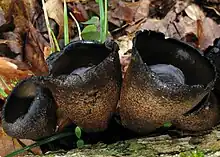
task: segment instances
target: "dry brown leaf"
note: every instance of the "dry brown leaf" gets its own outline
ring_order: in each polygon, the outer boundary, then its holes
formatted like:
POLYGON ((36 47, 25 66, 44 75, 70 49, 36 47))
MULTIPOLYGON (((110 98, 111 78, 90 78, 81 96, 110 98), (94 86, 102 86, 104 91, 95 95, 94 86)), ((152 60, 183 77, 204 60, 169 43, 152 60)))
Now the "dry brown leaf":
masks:
POLYGON ((33 23, 34 23, 36 19, 42 11, 42 9, 40 5, 39 6, 39 1, 37 0, 19 0, 23 2, 22 4, 25 9, 27 16, 27 17, 29 20, 30 21, 33 23))
POLYGON ((142 0, 132 3, 126 3, 126 6, 130 8, 132 11, 134 15, 133 23, 134 22, 136 22, 142 20, 143 18, 147 18, 149 13, 149 7, 151 2, 148 0, 142 0))
MULTIPOLYGON (((99 15, 99 8, 98 4, 94 1, 89 1, 88 3, 84 5, 86 10, 93 12, 98 15, 99 15)), ((121 27, 123 25, 123 21, 118 19, 119 18, 113 18, 111 15, 111 7, 110 8, 108 12, 108 21, 118 27, 121 27)), ((112 1, 109 1, 109 5, 111 6, 111 4, 112 1)))
MULTIPOLYGON (((191 33, 194 32, 197 37, 199 42, 198 43, 197 47, 198 47, 202 50, 206 49, 208 46, 212 44, 215 38, 220 37, 220 27, 216 22, 211 19, 206 17, 202 19, 197 20, 193 20, 193 19, 197 19, 202 17, 204 13, 200 13, 197 15, 198 13, 189 13, 189 9, 187 14, 192 14, 191 17, 192 15, 191 19, 189 16, 184 16, 184 14, 176 14, 174 10, 171 10, 165 17, 165 18, 161 20, 153 19, 147 19, 145 23, 141 26, 141 29, 146 29, 163 32, 167 37, 171 37, 179 39, 183 39, 191 33), (193 15, 196 14, 195 16, 193 15)), ((202 10, 199 10, 195 12, 199 12, 202 10)))
MULTIPOLYGON (((23 147, 15 140, 17 139, 14 139, 6 135, 3 130, 1 126, 0 129, 0 156, 5 156, 10 153, 18 149, 20 149, 23 147)), ((32 149, 33 152, 38 155, 42 154, 42 153, 39 147, 35 147, 37 148, 32 149)), ((29 145, 34 143, 33 141, 29 140, 21 140, 25 145, 29 145)), ((28 153, 27 152, 25 153, 20 154, 17 156, 23 156, 28 153)))
POLYGON ((159 0, 161 1, 155 0, 149 0, 151 1, 150 6, 150 16, 155 17, 155 16, 161 18, 165 17, 165 16, 175 4, 177 2, 174 0, 169 0, 163 1, 159 0))
POLYGON ((45 61, 47 58, 51 53, 51 48, 49 47, 44 47, 44 51, 43 52, 45 61))
POLYGON ((204 18, 202 23, 204 36, 200 42, 200 47, 202 50, 206 49, 210 44, 211 46, 214 40, 215 39, 220 37, 220 25, 216 25, 218 24, 210 18, 206 17, 205 20, 204 18))
POLYGON ((3 57, 0 57, 0 76, 2 76, 8 80, 15 79, 15 78, 19 79, 23 79, 28 77, 32 75, 32 72, 28 70, 29 68, 25 63, 11 59, 3 57))
POLYGON ((6 22, 4 15, 4 13, 1 7, 0 8, 0 26, 4 25, 6 22))
POLYGON ((71 8, 71 11, 78 22, 84 22, 88 20, 89 18, 88 14, 85 9, 85 8, 81 3, 77 2, 76 4, 76 2, 74 3, 68 4, 68 7, 71 8))
MULTIPOLYGON (((21 80, 29 77, 32 76, 32 72, 28 70, 29 68, 24 62, 20 62, 20 61, 7 58, 3 57, 0 57, 0 77, 1 75, 0 84, 0 88, 1 88, 8 94, 10 93, 10 89, 8 88, 13 88, 14 85, 13 82, 21 80)), ((1 94, 0 97, 2 99, 4 99, 1 94)))
POLYGON ((186 14, 193 20, 196 21, 197 20, 201 20, 205 18, 205 15, 204 14, 198 5, 194 4, 192 4, 188 6, 185 10, 186 14))
MULTIPOLYGON (((86 3, 92 0, 66 0, 67 3, 71 2, 80 3, 78 2, 84 3, 86 3)), ((60 0, 63 2, 64 2, 64 0, 60 0)))
POLYGON ((45 47, 49 47, 49 44, 42 36, 33 26, 32 24, 29 24, 29 30, 26 38, 25 45, 24 57, 26 62, 28 62, 31 66, 31 70, 37 75, 47 75, 48 73, 48 67, 44 58, 44 51, 45 47))
POLYGON ((63 9, 63 5, 61 1, 62 0, 48 0, 45 4, 45 5, 48 15, 49 18, 54 19, 59 26, 59 33, 57 38, 60 39, 58 38, 62 38, 64 30, 63 31, 64 26, 64 22, 63 18, 64 20, 63 16, 64 18, 63 9))
POLYGON ((126 6, 125 2, 121 1, 117 1, 113 0, 115 1, 114 4, 115 9, 110 11, 111 16, 114 18, 125 21, 129 23, 133 22, 134 16, 134 11, 133 13, 132 9, 127 6, 126 6))
POLYGON ((7 33, 3 33, 4 38, 5 40, 14 41, 12 42, 8 42, 7 44, 11 51, 15 53, 16 54, 18 55, 15 58, 20 61, 24 60, 23 59, 22 54, 23 56, 23 42, 21 36, 17 33, 9 32, 5 32, 7 33))
POLYGON ((132 38, 133 36, 130 37, 126 35, 127 36, 122 36, 117 39, 117 43, 118 43, 120 49, 119 50, 119 54, 121 66, 122 76, 124 79, 124 76, 128 67, 128 66, 130 62, 131 57, 131 53, 128 52, 132 49, 132 38))

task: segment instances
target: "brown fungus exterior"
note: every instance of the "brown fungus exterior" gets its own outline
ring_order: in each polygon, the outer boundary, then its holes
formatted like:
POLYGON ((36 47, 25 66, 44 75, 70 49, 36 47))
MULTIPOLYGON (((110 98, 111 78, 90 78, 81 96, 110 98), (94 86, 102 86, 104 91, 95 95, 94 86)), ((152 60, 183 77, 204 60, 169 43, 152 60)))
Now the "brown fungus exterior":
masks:
POLYGON ((4 130, 9 136, 22 139, 29 139, 36 140, 43 137, 49 136, 55 132, 57 119, 56 116, 56 104, 54 99, 50 90, 30 81, 28 79, 20 82, 13 90, 7 99, 3 107, 2 116, 2 125, 4 130))
MULTIPOLYGON (((117 44, 111 41, 107 41, 103 44, 91 41, 76 41, 69 44, 60 52, 55 53, 50 56, 47 61, 50 73, 48 76, 37 76, 29 78, 16 86, 4 107, 3 116, 3 127, 6 133, 14 137, 21 138, 35 139, 50 135, 54 132, 57 120, 55 116, 52 117, 53 127, 50 124, 38 126, 34 124, 41 124, 44 122, 49 121, 47 115, 56 114, 55 107, 63 114, 63 118, 70 119, 75 124, 79 126, 86 132, 96 132, 105 130, 108 126, 114 112, 115 112, 120 93, 121 82, 122 78, 117 44), (29 112, 29 106, 35 107, 39 105, 43 105, 48 98, 54 99, 52 104, 52 110, 40 110, 40 108, 35 111, 29 112), (23 92, 27 94, 22 94, 24 101, 30 97, 32 97, 31 101, 26 101, 16 104, 17 97, 15 95, 23 92), (29 123, 20 123, 23 116, 29 123), (43 116, 43 121, 41 122, 41 118, 37 118, 38 114, 43 116), (44 93, 44 90, 46 90, 52 93, 44 93), (52 130, 45 131, 44 127, 52 130), (19 114, 19 112, 24 112, 24 114, 19 114), (18 109, 23 106, 25 107, 18 110, 18 109), (31 118, 36 120, 32 122, 31 118), (13 118, 13 121, 8 121, 13 118), (27 129, 25 133, 25 128, 27 129)), ((45 104, 46 106, 50 104, 45 104)))
MULTIPOLYGON (((137 32, 136 36, 133 41, 132 58, 122 85, 119 110, 122 124, 123 126, 141 134, 147 134, 162 126, 165 122, 170 122, 176 119, 182 120, 185 118, 180 118, 181 116, 197 107, 203 99, 210 93, 214 86, 216 78, 216 74, 215 67, 196 49, 185 43, 175 39, 170 38, 166 39, 162 33, 144 30, 137 32), (150 68, 151 65, 156 65, 158 64, 169 64, 173 65, 181 70, 185 76, 186 83, 182 84, 168 84, 159 78, 150 68)), ((210 122, 214 117, 203 122, 203 128, 210 128, 210 122)), ((215 107, 214 111, 210 110, 205 115, 219 112, 215 107)), ((214 116, 215 122, 219 120, 219 118, 216 113, 214 116)), ((188 116, 186 121, 194 121, 194 116, 191 120, 188 116)), ((202 116, 196 118, 203 121, 202 116)))

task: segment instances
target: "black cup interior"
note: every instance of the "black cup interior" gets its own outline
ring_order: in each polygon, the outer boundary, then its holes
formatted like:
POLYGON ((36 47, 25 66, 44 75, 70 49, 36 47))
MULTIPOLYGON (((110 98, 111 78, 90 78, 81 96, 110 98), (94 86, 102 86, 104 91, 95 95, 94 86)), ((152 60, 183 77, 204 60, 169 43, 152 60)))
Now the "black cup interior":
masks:
POLYGON ((70 74, 70 73, 79 68, 84 67, 92 67, 93 65, 97 65, 101 62, 111 53, 111 49, 106 48, 104 44, 102 44, 90 41, 76 41, 78 42, 73 42, 68 45, 60 52, 57 53, 61 53, 56 55, 54 61, 51 62, 53 63, 48 63, 52 65, 52 68, 50 72, 53 76, 66 75, 70 74))
POLYGON ((19 87, 20 88, 15 88, 8 99, 7 100, 7 104, 5 107, 5 121, 8 123, 13 123, 20 117, 24 116, 28 111, 31 105, 35 98, 37 90, 36 86, 33 83, 29 82, 22 82, 19 87))
POLYGON ((147 32, 142 32, 137 35, 134 41, 135 48, 141 56, 144 63, 145 63, 149 66, 159 64, 170 64, 180 69, 183 73, 185 77, 185 84, 190 85, 202 85, 206 86, 209 83, 214 80, 215 76, 215 70, 213 66, 209 61, 209 60, 202 56, 200 52, 196 49, 178 40, 169 38, 165 39, 163 34, 155 32, 145 31, 147 32))

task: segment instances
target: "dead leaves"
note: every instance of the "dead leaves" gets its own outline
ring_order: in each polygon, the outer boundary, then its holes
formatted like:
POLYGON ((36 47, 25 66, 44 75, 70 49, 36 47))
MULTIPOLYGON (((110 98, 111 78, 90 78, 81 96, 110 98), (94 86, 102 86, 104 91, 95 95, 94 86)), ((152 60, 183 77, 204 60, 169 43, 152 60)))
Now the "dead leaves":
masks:
POLYGON ((48 73, 48 67, 44 58, 44 54, 45 48, 49 48, 49 44, 48 43, 42 36, 33 26, 32 24, 29 24, 29 30, 27 34, 25 45, 25 49, 24 53, 25 59, 31 66, 31 70, 36 74, 34 75, 47 75, 48 73))
MULTIPOLYGON (((17 140, 10 137, 5 134, 1 126, 0 128, 0 156, 5 156, 9 153, 14 151, 18 149, 21 149, 22 147, 18 142, 17 140)), ((42 154, 42 153, 39 147, 32 149, 32 153, 33 151, 34 153, 39 155, 42 154)), ((33 141, 29 140, 21 140, 25 145, 29 145, 34 143, 33 141)), ((24 154, 20 154, 19 156, 23 156, 28 153, 22 153, 24 154)))
MULTIPOLYGON (((135 2, 131 3, 117 0, 109 0, 108 19, 111 23, 119 27, 120 27, 125 24, 130 24, 128 25, 132 26, 137 22, 145 18, 147 18, 149 11, 150 0, 142 0, 135 2)), ((98 4, 93 1, 90 1, 85 7, 89 10, 96 13, 97 14, 99 14, 99 11, 98 4)))
POLYGON ((220 26, 214 21, 210 18, 205 16, 204 12, 197 6, 197 5, 193 4, 186 8, 178 14, 173 10, 172 10, 166 15, 164 19, 160 20, 154 19, 147 19, 145 23, 142 25, 141 29, 148 29, 163 32, 166 36, 171 37, 173 37, 179 39, 186 39, 186 35, 187 37, 190 34, 194 34, 198 39, 198 43, 194 43, 193 45, 201 49, 202 50, 206 49, 208 46, 212 44, 215 38, 220 37, 220 26), (183 14, 185 13, 186 15, 183 14))
POLYGON ((64 29, 63 31, 64 26, 64 22, 63 18, 64 20, 63 16, 64 18, 63 9, 63 5, 61 1, 62 0, 47 0, 47 3, 46 1, 45 5, 48 15, 49 18, 54 19, 59 26, 59 33, 58 37, 59 39, 62 35, 63 37, 63 35, 64 29))

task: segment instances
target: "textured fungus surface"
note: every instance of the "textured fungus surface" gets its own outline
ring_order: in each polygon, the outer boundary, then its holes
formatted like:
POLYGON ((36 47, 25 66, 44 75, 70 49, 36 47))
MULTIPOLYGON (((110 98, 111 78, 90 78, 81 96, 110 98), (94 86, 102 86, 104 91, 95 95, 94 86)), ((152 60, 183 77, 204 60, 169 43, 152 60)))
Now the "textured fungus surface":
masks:
POLYGON ((33 83, 26 80, 22 80, 18 85, 12 92, 8 98, 3 108, 2 125, 5 132, 9 135, 13 137, 19 138, 34 139, 38 139, 39 137, 48 136, 55 132, 56 122, 56 104, 51 92, 48 89, 33 83))
POLYGON ((111 42, 103 44, 82 41, 69 44, 58 56, 53 58, 52 62, 48 63, 51 65, 50 74, 53 78, 50 80, 45 80, 50 82, 49 83, 45 83, 51 90, 60 109, 62 114, 87 131, 101 131, 107 128, 108 122, 112 116, 116 109, 117 102, 118 102, 121 83, 121 77, 120 64, 117 45, 111 42), (82 68, 86 68, 88 70, 82 70, 82 68))
POLYGON ((85 131, 91 132, 102 131, 106 129, 110 120, 116 109, 117 103, 119 99, 121 83, 122 77, 117 45, 111 41, 107 41, 103 44, 89 41, 77 41, 71 43, 64 48, 61 52, 52 54, 47 60, 49 67, 50 76, 36 76, 29 78, 16 86, 9 97, 6 104, 4 105, 3 118, 3 127, 6 132, 13 137, 20 138, 36 139, 51 135, 54 133, 57 122, 61 119, 67 120, 68 119, 80 127, 85 131), (46 106, 39 108, 40 104, 46 106), (10 112, 15 110, 16 114, 10 112), (57 111, 60 113, 56 116, 57 111), (20 104, 15 104, 16 101, 20 104))
MULTIPOLYGON (((213 88, 216 78, 216 74, 214 66, 205 57, 201 55, 199 51, 192 47, 180 41, 173 39, 165 39, 163 34, 150 31, 139 31, 133 41, 132 59, 124 79, 121 91, 120 105, 119 107, 122 124, 134 131, 142 133, 148 133, 160 127, 165 123, 177 119, 181 119, 180 116, 198 109, 206 105, 201 102, 213 88), (163 82, 157 74, 151 71, 149 66, 156 65, 158 64, 170 64, 180 69, 183 73, 185 77, 185 84, 163 82), (156 48, 155 44, 161 45, 156 48)), ((193 120, 196 117, 201 120, 200 124, 205 125, 202 127, 206 128, 210 127, 211 120, 215 119, 217 120, 211 123, 216 123, 219 117, 217 116, 211 118, 206 115, 193 117, 193 120), (205 121, 206 117, 211 119, 205 121)), ((209 107, 215 109, 214 113, 219 113, 218 107, 209 107)), ((185 124, 194 122, 187 121, 191 118, 187 117, 185 124)), ((214 111, 208 110, 207 111, 210 115, 214 111)), ((194 130, 200 130, 200 127, 194 130)))

